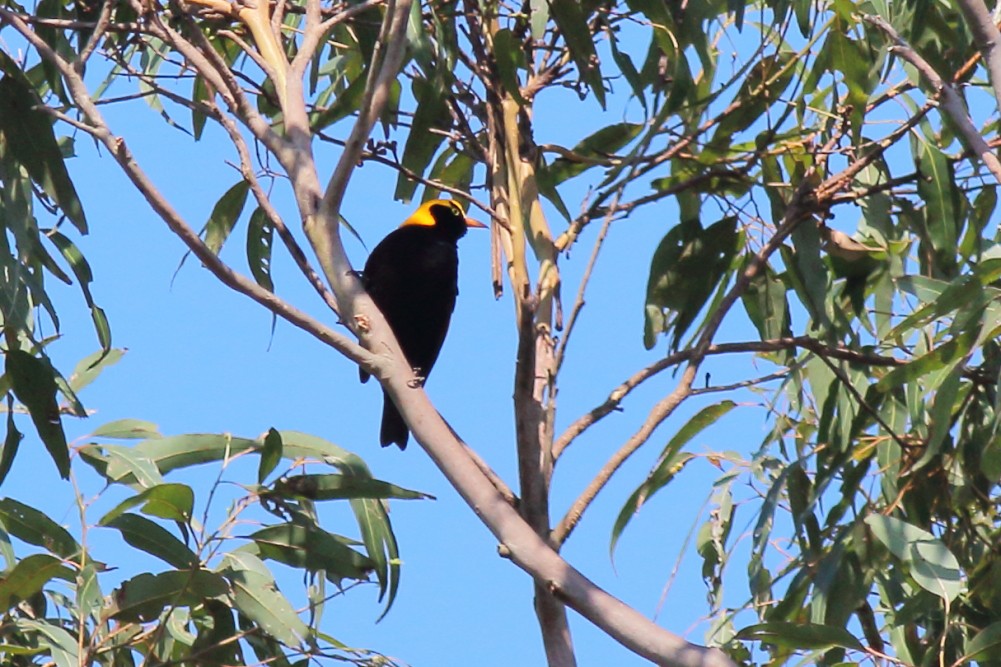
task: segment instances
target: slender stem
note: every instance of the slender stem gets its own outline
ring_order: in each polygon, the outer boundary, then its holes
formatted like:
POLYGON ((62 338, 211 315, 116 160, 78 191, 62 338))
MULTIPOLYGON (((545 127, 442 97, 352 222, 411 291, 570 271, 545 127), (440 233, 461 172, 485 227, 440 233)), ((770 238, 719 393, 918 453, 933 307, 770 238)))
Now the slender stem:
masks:
POLYGON ((1001 33, 985 4, 978 0, 956 0, 965 17, 967 23, 982 55, 987 68, 992 86, 999 108, 1001 108, 1001 33))
MULTIPOLYGON (((962 98, 951 83, 945 81, 930 64, 902 39, 892 26, 879 16, 867 15, 864 19, 885 33, 894 43, 890 50, 914 66, 941 99, 941 108, 951 119, 965 142, 984 163, 999 182, 1001 182, 1001 162, 972 121, 962 98)), ((998 80, 994 80, 992 71, 992 83, 996 86, 1001 85, 998 80)), ((993 59, 1001 57, 992 55, 993 59)))
POLYGON ((92 127, 92 135, 106 147, 128 177, 158 215, 202 263, 211 272, 224 284, 232 289, 249 297, 283 319, 300 328, 358 363, 367 364, 371 362, 372 354, 348 338, 338 333, 259 286, 251 279, 233 270, 208 248, 197 233, 167 201, 135 160, 124 139, 113 134, 100 111, 91 98, 81 77, 74 68, 31 30, 29 26, 7 9, 0 7, 0 17, 12 26, 38 51, 41 56, 57 68, 66 83, 67 90, 92 127))

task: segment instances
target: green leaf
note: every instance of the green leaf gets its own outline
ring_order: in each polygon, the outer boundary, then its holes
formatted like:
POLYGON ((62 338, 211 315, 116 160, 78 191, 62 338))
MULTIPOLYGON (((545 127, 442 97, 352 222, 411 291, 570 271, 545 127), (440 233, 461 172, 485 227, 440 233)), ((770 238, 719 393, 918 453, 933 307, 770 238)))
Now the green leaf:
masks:
POLYGON ((384 617, 392 606, 399 585, 400 573, 398 545, 389 520, 384 501, 375 499, 352 499, 350 502, 360 529, 366 552, 375 565, 375 572, 380 585, 380 600, 388 596, 385 608, 380 618, 384 617))
POLYGON ((770 622, 745 627, 735 635, 739 639, 763 642, 780 648, 820 650, 838 647, 860 651, 864 649, 858 640, 844 628, 812 623, 770 622))
POLYGON ((120 439, 134 439, 157 438, 162 437, 159 433, 156 425, 150 422, 132 419, 122 419, 106 423, 101 426, 92 433, 93 437, 111 438, 120 439))
POLYGON ((191 107, 192 121, 192 135, 196 142, 200 140, 208 117, 199 109, 198 103, 205 103, 210 97, 206 83, 202 76, 196 74, 192 89, 192 101, 196 104, 191 107))
POLYGON ((1001 621, 995 621, 978 632, 966 646, 964 665, 977 660, 984 661, 994 659, 1001 654, 1001 621))
POLYGON ((15 396, 28 410, 39 436, 49 453, 63 479, 69 479, 69 453, 66 439, 62 426, 60 411, 56 397, 57 387, 55 372, 49 363, 22 350, 7 350, 5 357, 5 370, 10 380, 15 396))
POLYGON ((209 219, 204 228, 204 240, 206 245, 214 254, 218 254, 231 233, 243 210, 249 190, 250 184, 246 181, 241 180, 224 193, 214 207, 209 219))
POLYGON ((32 554, 19 561, 13 568, 5 572, 0 581, 0 608, 5 612, 18 603, 29 598, 42 590, 43 586, 55 577, 71 583, 75 581, 75 572, 65 564, 60 559, 48 554, 32 554))
POLYGON ((648 281, 645 308, 644 345, 648 350, 655 346, 657 335, 672 333, 670 347, 677 350, 681 338, 699 313, 726 272, 738 250, 736 241, 739 237, 734 216, 718 221, 704 230, 697 222, 683 222, 671 229, 658 246, 653 255, 648 281))
POLYGON ((319 501, 358 498, 434 499, 433 496, 420 492, 408 490, 384 481, 368 478, 362 478, 351 475, 329 474, 306 474, 278 480, 274 486, 273 493, 281 495, 296 495, 319 501))
POLYGON ((339 585, 341 579, 366 580, 375 566, 371 559, 349 547, 345 539, 331 534, 317 527, 287 523, 267 527, 248 536, 254 541, 258 556, 263 559, 271 559, 293 567, 305 569, 311 572, 323 571, 330 581, 339 585))
POLYGON ((862 125, 869 96, 872 86, 869 75, 872 60, 869 56, 863 43, 849 37, 852 27, 839 20, 835 28, 829 31, 824 48, 829 50, 831 66, 842 73, 844 82, 849 92, 845 101, 846 109, 852 111, 850 115, 854 140, 858 141, 861 137, 862 125))
POLYGON ((790 235, 795 249, 794 259, 788 267, 790 277, 795 277, 794 283, 798 295, 811 316, 815 326, 828 327, 830 316, 828 309, 828 297, 831 282, 828 270, 822 259, 818 225, 813 224, 799 224, 790 235))
POLYGON ((136 495, 123 501, 117 506, 102 517, 98 525, 107 526, 129 509, 142 504, 141 511, 148 515, 184 523, 190 522, 194 503, 194 493, 190 486, 178 483, 165 483, 147 489, 136 495))
MULTIPOLYGON (((196 623, 198 634, 191 646, 190 655, 196 655, 200 664, 207 665, 242 665, 251 664, 244 660, 234 617, 234 610, 226 603, 219 600, 209 599, 203 605, 203 610, 208 616, 206 622, 196 623)), ((276 667, 282 667, 282 663, 276 659, 272 664, 276 667)))
MULTIPOLYGON (((261 450, 264 446, 263 438, 255 440, 237 437, 227 434, 187 434, 178 436, 156 437, 143 441, 128 449, 136 456, 152 461, 162 475, 177 469, 213 462, 226 460, 243 452, 261 450)), ((337 467, 343 472, 362 477, 372 477, 362 458, 320 438, 295 431, 279 431, 283 443, 282 456, 285 460, 310 459, 321 461, 337 467)), ((91 445, 80 449, 84 459, 102 474, 119 483, 136 484, 136 476, 120 471, 113 471, 109 465, 110 457, 103 451, 114 451, 110 445, 91 445)), ((113 436, 100 429, 102 437, 128 437, 133 426, 141 430, 147 429, 155 432, 155 426, 146 422, 127 421, 110 423, 113 436)))
POLYGON ((271 274, 271 264, 274 228, 262 207, 257 207, 252 214, 249 221, 247 233, 247 259, 251 273, 258 285, 269 291, 274 292, 274 286, 271 274))
POLYGON ((265 436, 258 469, 258 483, 262 485, 268 476, 276 468, 282 457, 282 451, 283 445, 280 433, 273 428, 270 428, 265 436))
POLYGON ((944 257, 953 258, 957 248, 959 218, 957 207, 954 169, 950 160, 940 149, 922 138, 916 138, 915 159, 920 177, 917 181, 919 199, 925 203, 924 214, 924 230, 933 249, 944 257))
POLYGON ((76 557, 81 552, 81 547, 67 530, 57 524, 45 514, 36 509, 11 498, 2 498, 0 502, 0 521, 7 532, 30 544, 41 547, 62 558, 69 559, 76 557))
POLYGON ((931 373, 959 363, 966 358, 977 338, 977 331, 966 331, 952 340, 946 342, 925 354, 920 356, 906 364, 895 368, 882 377, 874 386, 877 391, 886 393, 897 387, 905 385, 931 373))
POLYGON ((7 408, 7 427, 2 454, 0 454, 0 484, 1 486, 10 470, 14 459, 18 450, 20 442, 23 438, 23 434, 18 431, 14 418, 13 405, 13 397, 8 393, 7 408))
POLYGON ((128 544, 160 559, 180 570, 193 569, 198 567, 200 559, 184 543, 160 525, 144 517, 134 514, 126 513, 115 517, 109 521, 102 521, 101 525, 117 529, 128 544))
POLYGON ((896 518, 875 514, 866 517, 865 522, 871 530, 873 535, 899 559, 909 565, 912 577, 924 589, 949 601, 955 599, 963 590, 962 573, 958 561, 946 545, 929 532, 896 518))
POLYGON ((540 150, 535 171, 536 185, 540 194, 553 204, 566 221, 569 223, 572 217, 556 186, 555 180, 551 171, 551 166, 547 164, 540 150))
POLYGON ((747 73, 741 86, 734 98, 735 104, 722 119, 717 127, 710 144, 729 149, 732 136, 749 128, 771 109, 791 82, 796 68, 791 65, 796 57, 795 52, 783 51, 773 55, 761 57, 747 73))
POLYGON ((62 627, 46 621, 27 619, 16 619, 15 626, 19 631, 33 636, 40 646, 48 652, 57 667, 79 667, 81 659, 78 653, 78 644, 77 639, 62 627))
POLYGON ((125 354, 125 349, 112 349, 105 351, 98 351, 86 357, 79 362, 68 379, 70 387, 77 393, 96 379, 104 369, 117 363, 125 354))
POLYGON ((18 73, 19 67, 4 53, 0 53, 0 65, 7 73, 0 81, 0 132, 6 140, 7 147, 14 158, 25 167, 31 178, 59 207, 81 233, 87 233, 87 224, 82 206, 64 163, 63 156, 53 132, 53 125, 48 115, 38 110, 44 105, 26 79, 18 73))
POLYGON ((610 545, 610 553, 614 553, 617 542, 628 523, 646 501, 670 482, 694 457, 690 454, 682 453, 681 449, 697 435, 717 421, 736 407, 736 403, 728 400, 717 404, 705 407, 694 416, 673 436, 659 456, 657 463, 640 486, 635 489, 620 511, 612 530, 610 545))
POLYGON ((155 620, 163 610, 169 607, 190 607, 199 604, 205 599, 217 597, 227 594, 230 589, 225 579, 218 574, 203 570, 169 571, 157 574, 144 573, 125 581, 111 596, 114 603, 109 611, 113 620, 148 622, 155 620))
POLYGON ((133 448, 119 445, 86 446, 80 450, 82 458, 110 482, 121 483, 132 486, 137 485, 143 488, 151 488, 163 483, 163 477, 154 462, 133 448), (101 456, 96 455, 97 450, 102 452, 101 456))
POLYGON ((521 105, 526 104, 520 93, 520 84, 518 74, 518 69, 527 69, 525 54, 519 41, 509 29, 504 28, 497 31, 493 36, 493 46, 498 75, 501 83, 510 96, 521 105))
POLYGON ((243 614, 259 626, 268 634, 289 647, 299 646, 309 635, 309 629, 296 614, 288 600, 280 592, 271 574, 263 563, 253 555, 244 552, 226 554, 223 559, 223 566, 221 572, 231 584, 235 606, 243 614))
POLYGON ((602 108, 606 106, 604 85, 595 46, 582 5, 574 0, 548 0, 550 14, 556 23, 577 68, 581 81, 586 83, 602 108))
MULTIPOLYGON (((405 145, 402 160, 403 167, 422 177, 445 138, 444 133, 431 131, 449 128, 452 119, 448 109, 448 103, 438 87, 423 78, 418 78, 413 81, 413 93, 417 106, 405 145)), ((418 185, 416 181, 405 173, 400 172, 394 197, 399 200, 408 201, 412 199, 418 185)))
POLYGON ((763 341, 791 335, 791 324, 785 284, 778 277, 770 265, 766 265, 764 271, 759 271, 751 280, 741 296, 742 302, 748 315, 763 341))
POLYGON ((45 235, 57 248, 69 264, 80 285, 86 303, 92 310, 92 316, 99 341, 104 351, 110 350, 111 341, 110 330, 107 320, 102 310, 96 306, 89 286, 93 281, 93 275, 89 265, 82 253, 70 239, 56 230, 44 230, 45 235))
POLYGON ((532 38, 537 41, 543 39, 549 19, 549 13, 548 2, 545 0, 530 0, 530 6, 531 16, 530 21, 532 38))
POLYGON ((549 168, 551 179, 557 185, 584 172, 594 166, 594 161, 605 159, 613 155, 638 136, 645 125, 637 123, 622 122, 603 127, 579 142, 572 150, 573 158, 560 157, 553 161, 549 168))
POLYGON ((358 110, 363 99, 367 80, 367 69, 355 77, 346 88, 337 95, 333 103, 325 109, 312 115, 310 119, 311 128, 315 131, 324 129, 358 110))
POLYGON ((647 104, 644 92, 645 87, 640 75, 628 54, 621 51, 618 47, 618 41, 615 31, 611 30, 607 30, 606 32, 612 57, 623 76, 629 84, 633 94, 640 102, 640 103, 646 111, 647 104))

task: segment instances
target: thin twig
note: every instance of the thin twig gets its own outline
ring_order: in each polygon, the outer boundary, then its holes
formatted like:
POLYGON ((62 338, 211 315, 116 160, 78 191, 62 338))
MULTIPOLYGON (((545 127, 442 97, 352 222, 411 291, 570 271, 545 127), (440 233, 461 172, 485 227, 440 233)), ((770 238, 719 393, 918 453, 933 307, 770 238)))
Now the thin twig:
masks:
POLYGON ((128 177, 170 229, 177 235, 210 272, 230 288, 249 297, 283 319, 300 328, 359 364, 371 363, 372 355, 358 344, 295 308, 222 262, 205 244, 197 233, 168 202, 140 167, 123 139, 114 135, 91 98, 82 79, 73 67, 32 31, 30 27, 7 9, 0 7, 0 16, 37 50, 39 55, 58 69, 72 98, 93 127, 91 134, 104 144, 128 177))
POLYGON ((989 74, 991 83, 999 108, 1001 108, 1001 33, 985 3, 979 0, 956 0, 964 15, 968 26, 980 51, 989 74))
MULTIPOLYGON (((966 143, 979 157, 999 182, 1001 182, 1001 162, 972 122, 964 101, 951 83, 945 81, 930 64, 902 39, 892 26, 879 16, 867 15, 862 18, 884 32, 894 43, 890 50, 914 66, 942 100, 940 106, 953 122, 966 143)), ((993 85, 1001 85, 998 81, 993 85)))
POLYGON ((249 184, 259 207, 263 210, 269 221, 282 240, 291 257, 307 280, 328 307, 337 313, 337 300, 324 283, 307 258, 304 252, 265 192, 254 172, 249 148, 233 120, 228 116, 219 112, 218 120, 229 135, 240 157, 240 169, 245 181, 249 184))

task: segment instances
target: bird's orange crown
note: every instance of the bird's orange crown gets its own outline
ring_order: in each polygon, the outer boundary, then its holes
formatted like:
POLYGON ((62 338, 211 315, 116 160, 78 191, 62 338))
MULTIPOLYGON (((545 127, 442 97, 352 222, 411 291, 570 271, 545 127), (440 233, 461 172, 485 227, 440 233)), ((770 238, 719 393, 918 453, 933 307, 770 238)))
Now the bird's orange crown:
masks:
POLYGON ((487 225, 466 216, 463 206, 456 200, 433 199, 424 203, 409 217, 400 226, 420 226, 435 227, 439 221, 437 216, 447 213, 452 216, 462 218, 467 227, 485 228, 487 225))

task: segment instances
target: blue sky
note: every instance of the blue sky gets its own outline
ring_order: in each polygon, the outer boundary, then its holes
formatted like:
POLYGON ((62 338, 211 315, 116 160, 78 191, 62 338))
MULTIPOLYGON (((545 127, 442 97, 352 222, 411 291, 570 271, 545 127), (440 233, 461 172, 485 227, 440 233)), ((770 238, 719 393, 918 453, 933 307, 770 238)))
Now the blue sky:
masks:
MULTIPOLYGON (((81 394, 85 405, 97 413, 87 420, 67 422, 68 435, 78 442, 100 424, 119 418, 142 418, 158 424, 162 433, 227 432, 253 438, 270 427, 299 430, 320 436, 363 456, 378 477, 435 495, 436 501, 393 503, 392 515, 404 562, 402 587, 393 611, 379 624, 375 587, 359 588, 328 605, 324 629, 349 645, 372 648, 416 666, 543 664, 544 658, 531 604, 532 584, 527 575, 496 555, 496 541, 459 499, 415 443, 405 452, 377 446, 381 394, 374 384, 360 385, 353 364, 281 320, 271 334, 270 313, 221 285, 191 257, 173 277, 185 249, 132 188, 113 161, 84 136, 76 136, 78 157, 69 164, 93 231, 79 242, 95 273, 94 295, 110 318, 115 346, 129 348, 125 358, 81 394)), ((490 284, 489 233, 473 231, 461 242, 460 296, 448 339, 427 388, 443 415, 512 487, 517 483, 511 396, 516 339, 510 298, 494 299, 490 284)), ((721 397, 694 399, 671 418, 604 490, 566 546, 563 555, 589 578, 645 613, 653 616, 687 534, 700 514, 719 471, 702 459, 646 505, 620 541, 613 569, 608 550, 612 522, 624 500, 645 475, 663 445, 695 410, 721 397)), ((664 353, 664 344, 649 352, 642 347, 643 299, 652 250, 677 219, 674 204, 668 200, 616 223, 602 253, 561 380, 557 431, 604 400, 611 388, 664 353)), ((236 159, 219 132, 208 130, 200 143, 165 125, 156 113, 139 102, 105 109, 114 132, 125 137, 140 163, 193 227, 201 227, 219 196, 239 178, 223 161, 236 159)), ((650 406, 674 387, 674 379, 665 372, 629 397, 623 408, 579 439, 560 462, 552 487, 555 522, 605 460, 641 424, 650 406)), ((342 211, 371 248, 414 208, 391 200, 397 174, 371 163, 355 172, 342 211)), ((33 433, 25 443, 2 493, 44 509, 79 533, 71 486, 59 480, 33 433)), ((698 559, 691 545, 657 621, 694 641, 702 641, 707 608, 698 559)), ((603 115, 596 104, 574 104, 580 116, 568 116, 560 93, 542 98, 537 114, 536 141, 573 144, 599 124, 620 121, 627 103, 613 100, 603 115)), ((77 288, 52 284, 64 335, 49 351, 64 373, 98 346, 77 288)), ((766 432, 763 410, 746 407, 692 441, 689 451, 756 450, 766 432)), ((580 667, 645 663, 570 612, 580 667)), ((332 325, 336 321, 284 257, 272 268, 279 294, 332 325)), ((88 535, 97 558, 120 565, 122 575, 161 565, 132 558, 115 531, 99 528, 88 535)), ((561 262, 568 312, 597 230, 595 225, 561 262)), ((170 478, 193 485, 201 502, 217 472, 215 467, 170 478)), ((703 366, 721 384, 748 367, 717 357, 703 366)), ((347 507, 330 506, 325 519, 329 530, 355 534, 347 507)), ((99 478, 77 461, 73 466, 87 497, 100 492, 99 478)), ((243 231, 240 227, 222 253, 224 258, 243 268, 243 231)), ((295 212, 282 182, 276 199, 291 228, 298 232, 295 212)), ((738 314, 738 324, 723 330, 720 340, 743 340, 754 336, 738 314)), ((300 576, 280 571, 278 580, 288 596, 299 600, 300 576)), ((89 519, 93 522, 122 496, 119 490, 99 500, 89 519)), ((254 483, 253 468, 237 466, 225 476, 234 482, 254 483)), ((356 267, 362 266, 367 250, 347 235, 346 243, 356 267)), ((318 142, 322 174, 333 165, 337 152, 318 142)), ((571 211, 578 210, 581 187, 563 194, 571 211)), ((753 518, 748 511, 735 522, 735 534, 747 530, 753 518)), ((560 232, 563 221, 550 209, 550 223, 560 232)))

